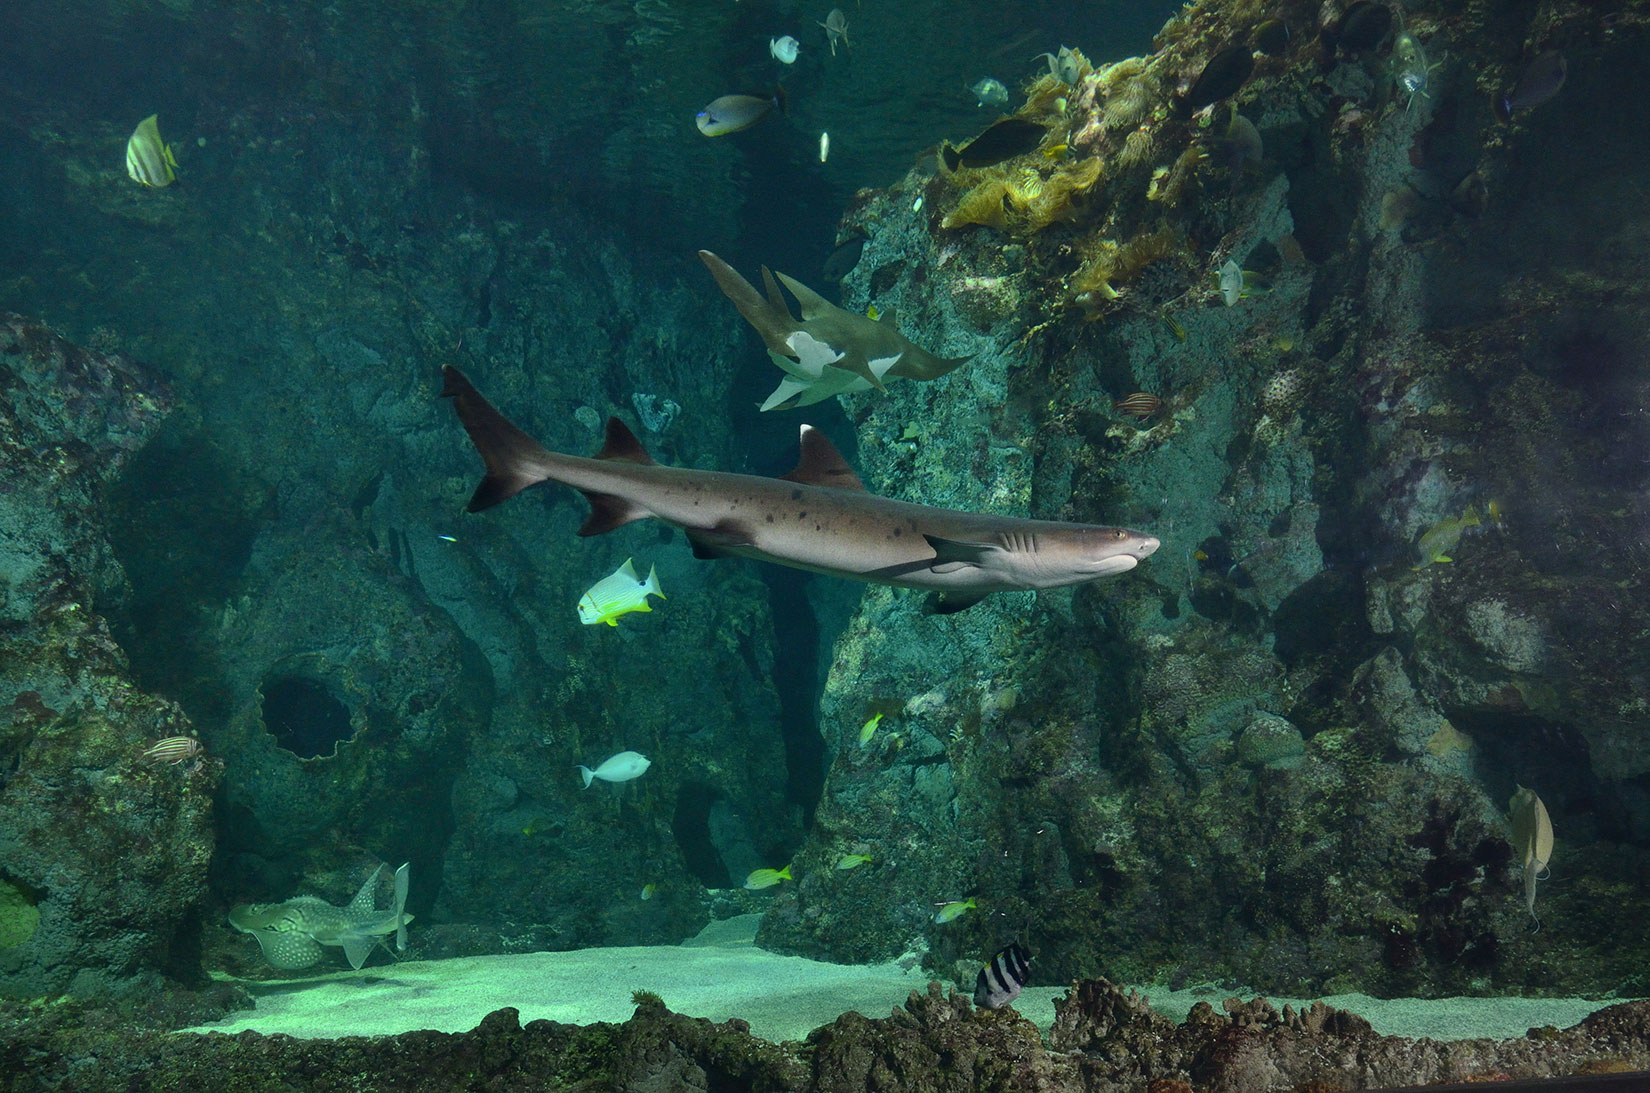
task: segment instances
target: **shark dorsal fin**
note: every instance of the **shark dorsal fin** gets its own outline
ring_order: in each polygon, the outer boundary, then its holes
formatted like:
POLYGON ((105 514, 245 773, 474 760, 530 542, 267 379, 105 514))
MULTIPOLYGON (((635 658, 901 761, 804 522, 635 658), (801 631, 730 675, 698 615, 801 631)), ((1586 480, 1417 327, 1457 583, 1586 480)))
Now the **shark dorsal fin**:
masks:
POLYGON ((797 483, 865 492, 866 488, 858 476, 821 430, 805 424, 801 427, 799 460, 797 466, 781 478, 797 483))
POLYGON ((346 909, 350 911, 373 911, 375 906, 376 885, 382 870, 382 863, 361 887, 346 909))
POLYGON ((608 417, 604 443, 596 459, 621 461, 644 465, 653 465, 654 461, 631 430, 617 417, 608 417))
POLYGON ((826 314, 841 313, 841 309, 832 304, 813 290, 783 273, 775 274, 797 299, 803 320, 807 321, 826 314))

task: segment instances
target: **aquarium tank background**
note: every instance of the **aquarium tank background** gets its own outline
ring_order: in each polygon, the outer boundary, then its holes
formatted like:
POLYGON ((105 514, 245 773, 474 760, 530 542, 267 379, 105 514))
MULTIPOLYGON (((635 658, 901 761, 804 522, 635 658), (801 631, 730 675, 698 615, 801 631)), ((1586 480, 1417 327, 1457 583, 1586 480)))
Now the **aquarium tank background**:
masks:
POLYGON ((1650 202, 1650 151, 1634 118, 1650 93, 1650 3, 1206 1, 1194 4, 864 0, 345 0, 331 5, 162 0, 6 0, 0 12, 0 1047, 6 1089, 311 1088, 815 1088, 1354 1089, 1495 1076, 1572 1082, 1649 1065, 1650 893, 1650 202))

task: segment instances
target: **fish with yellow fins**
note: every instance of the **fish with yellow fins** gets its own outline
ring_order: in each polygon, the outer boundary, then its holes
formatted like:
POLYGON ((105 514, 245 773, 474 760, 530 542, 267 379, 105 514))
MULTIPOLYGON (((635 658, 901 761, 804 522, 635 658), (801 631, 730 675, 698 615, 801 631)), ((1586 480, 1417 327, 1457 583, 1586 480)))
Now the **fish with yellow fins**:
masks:
POLYGON ((162 140, 158 130, 158 116, 153 114, 141 121, 127 142, 126 163, 129 177, 147 187, 164 188, 176 180, 176 162, 171 147, 162 140))
POLYGON ((748 874, 743 887, 749 890, 760 890, 775 886, 784 881, 793 879, 789 863, 781 869, 763 868, 757 869, 748 874))
POLYGON ((1469 505, 1460 517, 1445 517, 1423 532, 1417 543, 1418 564, 1411 568, 1418 570, 1432 563, 1447 563, 1453 560, 1450 554, 1456 547, 1466 529, 1480 526, 1482 521, 1475 505, 1469 505))
POLYGON ((578 612, 582 623, 586 625, 605 623, 610 626, 616 626, 619 617, 632 612, 651 612, 652 608, 647 601, 650 595, 666 598, 660 589, 655 566, 651 567, 648 577, 643 581, 636 572, 631 560, 627 560, 618 570, 599 581, 583 594, 578 604, 578 612))

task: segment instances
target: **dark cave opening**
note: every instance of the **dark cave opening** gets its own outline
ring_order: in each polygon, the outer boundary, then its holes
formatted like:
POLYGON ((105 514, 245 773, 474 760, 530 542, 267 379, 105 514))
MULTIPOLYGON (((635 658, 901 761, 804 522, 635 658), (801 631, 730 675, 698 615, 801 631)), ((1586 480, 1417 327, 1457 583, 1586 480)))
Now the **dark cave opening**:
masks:
POLYGON ((353 733, 349 709, 318 681, 300 676, 280 676, 266 683, 262 689, 262 717, 265 727, 281 747, 304 759, 333 756, 338 743, 349 739, 353 733))
POLYGON ((672 830, 687 871, 708 888, 718 889, 730 887, 733 883, 726 866, 712 839, 709 820, 712 808, 721 795, 715 788, 702 783, 687 782, 682 785, 672 820, 672 830))

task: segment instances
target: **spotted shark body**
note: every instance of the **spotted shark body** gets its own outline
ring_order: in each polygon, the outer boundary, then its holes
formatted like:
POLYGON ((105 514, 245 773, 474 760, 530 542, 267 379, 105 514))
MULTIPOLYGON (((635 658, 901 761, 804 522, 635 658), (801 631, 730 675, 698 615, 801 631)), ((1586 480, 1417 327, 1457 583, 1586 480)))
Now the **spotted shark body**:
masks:
POLYGON ((353 969, 359 969, 373 949, 392 933, 396 935, 398 949, 406 948, 406 925, 413 917, 403 912, 409 884, 408 865, 404 864, 395 873, 395 895, 390 909, 376 910, 375 894, 382 865, 368 878, 349 905, 340 908, 312 896, 296 897, 280 903, 239 905, 230 910, 229 921, 234 929, 253 935, 270 965, 284 969, 306 968, 322 960, 324 946, 342 947, 353 969))
POLYGON ((821 431, 803 425, 798 467, 779 478, 661 466, 653 462, 631 432, 616 417, 608 420, 605 445, 594 459, 549 452, 498 412, 457 369, 446 367, 443 395, 454 399, 458 417, 483 458, 487 473, 470 501, 468 511, 482 511, 539 482, 554 481, 582 491, 593 508, 579 535, 597 535, 649 516, 683 528, 699 557, 741 556, 843 578, 943 593, 940 611, 958 610, 993 592, 1062 587, 1127 572, 1159 547, 1157 538, 1125 528, 974 514, 900 501, 871 494, 821 431))

